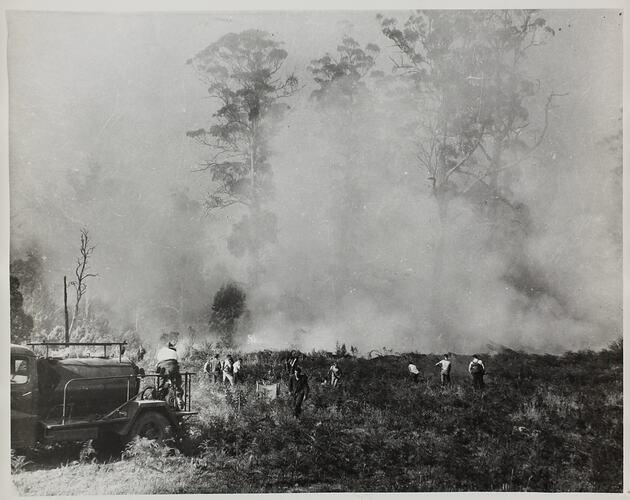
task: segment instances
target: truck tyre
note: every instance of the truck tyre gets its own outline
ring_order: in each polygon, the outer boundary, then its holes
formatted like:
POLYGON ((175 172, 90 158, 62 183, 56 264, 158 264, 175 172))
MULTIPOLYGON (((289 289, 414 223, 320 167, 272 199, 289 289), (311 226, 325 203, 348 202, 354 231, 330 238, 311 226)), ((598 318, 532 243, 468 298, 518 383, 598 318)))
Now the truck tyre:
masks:
POLYGON ((96 452, 97 458, 104 459, 110 458, 120 454, 123 448, 123 442, 120 436, 113 432, 104 432, 99 434, 98 438, 94 439, 92 444, 96 452))
POLYGON ((155 411, 150 411, 140 415, 132 427, 128 437, 129 441, 133 440, 137 436, 153 440, 161 444, 163 444, 171 440, 173 435, 171 424, 165 416, 155 411))

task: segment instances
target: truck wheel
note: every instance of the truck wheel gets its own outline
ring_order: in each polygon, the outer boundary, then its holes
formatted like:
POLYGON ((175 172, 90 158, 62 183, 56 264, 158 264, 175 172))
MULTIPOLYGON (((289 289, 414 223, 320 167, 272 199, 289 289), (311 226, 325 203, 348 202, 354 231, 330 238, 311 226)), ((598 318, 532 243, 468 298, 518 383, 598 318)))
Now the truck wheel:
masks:
POLYGON ((105 432, 98 435, 98 438, 94 440, 92 444, 96 452, 97 458, 106 459, 120 454, 123 448, 123 442, 118 434, 111 432, 105 432))
POLYGON ((138 417, 138 418, 133 425, 130 433, 129 434, 129 440, 133 440, 137 436, 157 441, 157 442, 162 444, 173 438, 171 424, 165 416, 157 412, 147 412, 138 417))

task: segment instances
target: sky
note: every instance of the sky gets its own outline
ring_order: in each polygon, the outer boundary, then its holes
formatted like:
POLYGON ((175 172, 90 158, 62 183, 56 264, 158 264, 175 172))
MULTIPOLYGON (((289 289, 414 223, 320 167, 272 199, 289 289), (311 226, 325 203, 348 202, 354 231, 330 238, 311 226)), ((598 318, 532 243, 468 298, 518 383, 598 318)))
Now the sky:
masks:
MULTIPOLYGON (((358 190, 366 200, 357 226, 350 225, 333 190, 335 154, 351 136, 332 137, 325 118, 317 113, 309 96, 313 85, 306 68, 312 60, 334 50, 344 35, 382 47, 376 67, 389 71, 393 49, 381 33, 373 11, 190 14, 100 14, 11 12, 8 16, 9 122, 12 259, 36 246, 45 257, 48 284, 58 297, 62 275, 72 272, 80 227, 88 226, 96 244, 93 266, 100 276, 90 286, 90 295, 112 304, 114 315, 144 317, 152 335, 174 325, 166 310, 177 305, 173 288, 185 289, 186 311, 199 322, 217 289, 227 280, 247 281, 246 265, 227 250, 226 240, 239 212, 229 209, 205 215, 199 206, 212 186, 206 174, 193 171, 205 154, 185 133, 208 125, 215 105, 186 61, 225 33, 260 28, 282 41, 289 55, 283 70, 296 73, 304 88, 287 102, 292 106, 273 142, 274 210, 278 218, 278 242, 265 258, 265 280, 248 294, 256 341, 262 346, 284 347, 300 335, 301 348, 333 348, 336 341, 357 345, 364 351, 384 347, 426 350, 483 349, 489 342, 540 351, 603 347, 621 332, 621 191, 615 155, 607 153, 601 142, 618 131, 622 98, 621 19, 617 11, 550 11, 542 13, 557 33, 549 43, 530 52, 526 69, 541 84, 541 94, 564 93, 551 111, 550 131, 537 160, 514 184, 514 197, 528 207, 537 229, 526 241, 527 263, 558 291, 550 298, 525 299, 505 286, 503 277, 511 264, 508 258, 486 251, 483 229, 471 230, 472 215, 462 206, 460 219, 451 226, 453 249, 447 256, 450 305, 446 332, 435 332, 430 325, 431 245, 435 238, 436 217, 425 176, 408 161, 412 147, 395 134, 395 123, 366 107, 355 146, 362 168, 354 172, 358 190), (339 237, 339 227, 351 227, 355 240, 339 237), (389 150, 375 148, 371 133, 389 150)), ((405 20, 407 11, 384 13, 405 20)), ((540 112, 540 100, 531 105, 540 112)))

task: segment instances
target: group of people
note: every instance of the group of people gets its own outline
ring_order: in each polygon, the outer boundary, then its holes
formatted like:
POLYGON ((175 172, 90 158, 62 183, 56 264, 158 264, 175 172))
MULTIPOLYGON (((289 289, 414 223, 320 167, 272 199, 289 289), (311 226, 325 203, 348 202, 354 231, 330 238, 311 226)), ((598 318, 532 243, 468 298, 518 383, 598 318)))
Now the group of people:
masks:
MULTIPOLYGON (((299 356, 294 350, 285 361, 285 371, 288 376, 288 386, 293 402, 293 413, 295 417, 300 417, 302 410, 302 404, 308 398, 310 390, 307 375, 303 373, 299 363, 299 356)), ((219 354, 215 354, 212 358, 208 359, 203 366, 203 370, 213 383, 234 385, 242 381, 243 359, 239 358, 235 361, 232 355, 228 355, 221 361, 219 354)), ((179 359, 175 345, 169 342, 156 353, 157 372, 170 379, 174 383, 179 405, 183 396, 182 379, 179 369, 179 359)), ((484 386, 485 365, 478 355, 474 355, 468 367, 468 371, 472 378, 473 387, 481 390, 484 386)), ((434 365, 440 368, 440 380, 443 387, 451 384, 451 372, 452 364, 449 354, 444 354, 443 358, 434 365)), ((342 377, 342 373, 336 360, 328 370, 327 377, 322 380, 322 385, 329 385, 333 387, 338 387, 342 377)), ((409 362, 408 369, 413 381, 417 383, 420 378, 420 373, 415 363, 409 362)))
MULTIPOLYGON (((293 412, 294 416, 299 418, 302 412, 302 405, 309 395, 310 389, 308 383, 308 378, 302 371, 299 365, 299 355, 293 350, 291 354, 285 361, 285 369, 288 374, 288 383, 289 391, 293 399, 293 412)), ((327 376, 322 380, 321 385, 329 385, 336 388, 340 384, 342 373, 337 362, 335 360, 328 370, 327 376)))
POLYGON ((221 383, 225 384, 227 383, 232 386, 242 381, 242 372, 243 362, 242 358, 238 358, 235 362, 232 355, 227 355, 225 359, 221 360, 219 355, 215 354, 213 358, 207 360, 202 369, 215 384, 221 383))
MULTIPOLYGON (((472 378, 473 387, 477 389, 483 389, 484 385, 485 366, 479 356, 480 355, 475 354, 468 366, 468 371, 472 378)), ((444 354, 443 358, 435 364, 436 367, 440 367, 440 380, 442 386, 447 386, 451 384, 451 371, 452 363, 449 354, 444 354)), ((413 381, 417 383, 419 381, 420 373, 416 365, 411 362, 408 365, 408 369, 413 381)))

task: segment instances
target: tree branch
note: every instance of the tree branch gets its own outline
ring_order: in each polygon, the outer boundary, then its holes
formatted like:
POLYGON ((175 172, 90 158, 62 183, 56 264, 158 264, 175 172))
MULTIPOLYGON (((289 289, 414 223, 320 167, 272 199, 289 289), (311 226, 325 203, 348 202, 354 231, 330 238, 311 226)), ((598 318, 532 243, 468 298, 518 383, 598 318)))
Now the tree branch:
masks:
POLYGON ((533 145, 528 150, 525 154, 515 161, 508 165, 494 170, 490 170, 483 175, 485 177, 491 174, 511 169, 515 167, 531 156, 533 153, 542 143, 546 134, 549 124, 549 111, 554 97, 560 97, 570 95, 567 93, 560 94, 552 92, 549 96, 545 105, 544 120, 544 125, 539 137, 533 145))

